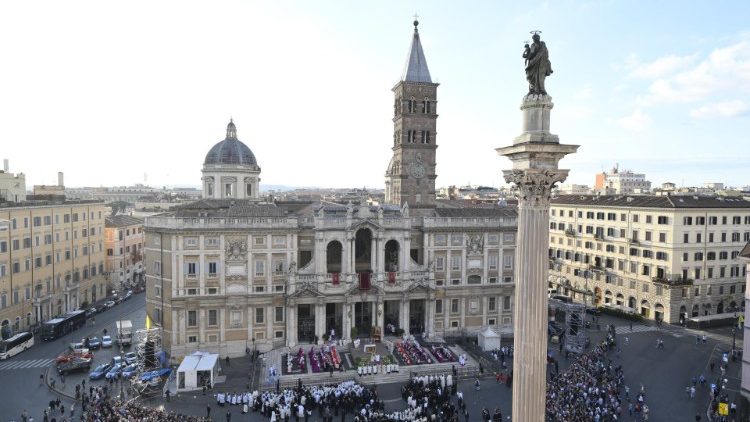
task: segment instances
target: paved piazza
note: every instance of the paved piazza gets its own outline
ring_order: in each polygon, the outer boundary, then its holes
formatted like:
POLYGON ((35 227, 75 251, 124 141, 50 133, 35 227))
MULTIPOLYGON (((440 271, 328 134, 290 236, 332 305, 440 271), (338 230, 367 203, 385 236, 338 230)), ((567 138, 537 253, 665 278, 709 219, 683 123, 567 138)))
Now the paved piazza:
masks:
MULTIPOLYGON (((631 396, 643 386, 652 421, 694 420, 695 414, 701 411, 705 421, 705 409, 709 399, 707 388, 698 388, 695 399, 689 399, 685 392, 693 376, 698 377, 703 374, 710 380, 719 376, 718 365, 722 352, 731 348, 732 339, 728 328, 707 331, 707 342, 696 344, 695 335, 704 333, 669 325, 660 328, 635 324, 631 333, 628 322, 604 316, 600 320, 600 325, 615 323, 620 354, 618 358, 617 347, 609 355, 616 364, 623 364, 626 385, 630 386, 631 396), (657 338, 664 341, 664 349, 656 349, 657 338), (710 362, 718 363, 713 373, 710 369, 710 362)), ((49 370, 49 381, 56 380, 57 393, 38 383, 38 376, 53 367, 49 363, 71 340, 71 336, 48 343, 39 343, 29 350, 5 362, 0 363, 0 376, 15 387, 0 411, 0 421, 20 420, 21 413, 25 408, 35 420, 41 421, 43 408, 49 400, 60 397, 68 409, 72 400, 66 396, 75 392, 75 385, 84 378, 84 374, 70 375, 65 379, 65 387, 53 370, 49 370)), ((203 395, 200 391, 171 397, 169 403, 162 397, 142 402, 145 406, 177 411, 190 415, 205 416, 207 404, 211 405, 214 418, 224 421, 228 410, 232 415, 232 420, 268 420, 253 412, 241 416, 241 406, 227 406, 220 408, 216 403, 215 394, 219 392, 243 393, 248 382, 253 384, 259 381, 247 379, 249 363, 247 358, 235 358, 221 371, 227 378, 225 383, 216 385, 214 391, 203 395)), ((487 407, 491 413, 499 406, 504 416, 510 415, 511 390, 504 384, 496 382, 491 373, 480 379, 480 391, 474 391, 474 378, 460 380, 458 390, 463 392, 470 415, 470 420, 479 420, 482 408, 487 407)), ((142 326, 144 320, 143 295, 136 295, 133 299, 97 316, 95 325, 76 331, 72 338, 76 340, 85 335, 101 335, 102 328, 114 329, 114 321, 121 317, 131 319, 136 327, 142 326)), ((406 409, 406 404, 401 398, 401 387, 405 382, 389 383, 387 378, 375 387, 388 412, 406 409)), ((730 362, 726 377, 731 398, 739 388, 739 362, 730 362)), ((95 364, 107 361, 120 352, 115 348, 95 351, 95 364)), ((550 352, 560 363, 560 371, 565 371, 568 361, 560 355, 556 345, 551 343, 550 352)), ((603 338, 603 332, 591 331, 593 344, 603 338)), ((86 385, 103 385, 106 381, 90 381, 86 385)), ((348 371, 346 375, 356 378, 355 371, 348 371)), ((310 420, 321 420, 316 412, 310 420)), ((120 391, 114 383, 115 394, 120 391)), ((353 420, 350 413, 345 420, 353 420)), ((75 415, 80 416, 80 405, 75 415)), ((458 400, 453 395, 452 404, 458 400)), ((268 385, 260 388, 276 388, 268 385)))

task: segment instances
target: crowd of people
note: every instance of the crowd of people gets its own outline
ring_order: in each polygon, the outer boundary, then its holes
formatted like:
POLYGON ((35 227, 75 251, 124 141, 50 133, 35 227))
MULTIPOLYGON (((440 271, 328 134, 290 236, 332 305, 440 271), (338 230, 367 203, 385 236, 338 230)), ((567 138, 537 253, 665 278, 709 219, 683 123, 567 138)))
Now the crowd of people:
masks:
POLYGON ((297 420, 308 420, 314 413, 328 422, 341 415, 342 419, 348 414, 358 415, 362 412, 368 413, 382 410, 383 403, 379 400, 375 389, 366 387, 352 381, 347 381, 337 384, 319 386, 303 387, 301 381, 296 388, 262 392, 220 393, 216 395, 217 404, 221 407, 234 405, 242 407, 242 413, 258 412, 270 421, 297 420))
POLYGON ((608 355, 615 345, 613 338, 609 336, 590 351, 581 355, 562 373, 554 372, 547 389, 546 410, 548 419, 565 422, 591 421, 598 422, 609 422, 619 420, 626 406, 630 416, 648 418, 648 407, 645 403, 645 393, 642 387, 632 402, 628 390, 625 386, 625 398, 621 397, 621 391, 624 386, 624 378, 622 367, 614 363, 608 355))
POLYGON ((71 404, 66 408, 59 398, 49 402, 48 407, 43 411, 42 422, 72 421, 93 422, 157 422, 203 422, 203 418, 194 417, 143 406, 133 401, 124 401, 111 396, 107 385, 94 387, 90 386, 88 390, 82 392, 80 401, 71 404))

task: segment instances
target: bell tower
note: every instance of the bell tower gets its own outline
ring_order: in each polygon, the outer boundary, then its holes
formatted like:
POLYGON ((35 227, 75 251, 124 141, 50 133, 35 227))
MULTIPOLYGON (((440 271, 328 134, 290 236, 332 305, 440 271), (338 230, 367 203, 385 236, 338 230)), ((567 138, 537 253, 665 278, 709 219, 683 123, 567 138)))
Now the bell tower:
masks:
POLYGON ((393 155, 385 175, 386 180, 385 199, 386 203, 402 206, 407 203, 410 209, 435 207, 436 152, 437 88, 439 84, 432 82, 420 40, 418 29, 419 22, 415 20, 412 40, 405 68, 400 81, 394 87, 394 116, 393 155))

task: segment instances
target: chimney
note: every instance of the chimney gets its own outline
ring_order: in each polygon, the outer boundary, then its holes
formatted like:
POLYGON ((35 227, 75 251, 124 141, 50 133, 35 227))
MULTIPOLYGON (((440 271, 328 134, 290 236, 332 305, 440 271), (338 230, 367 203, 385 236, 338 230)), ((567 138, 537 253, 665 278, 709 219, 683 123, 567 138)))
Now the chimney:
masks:
POLYGON ((9 161, 8 159, 4 159, 3 162, 4 167, 4 172, 8 173, 9 171, 9 161))
POLYGON ((64 187, 64 177, 63 172, 58 172, 58 186, 63 187, 64 187))

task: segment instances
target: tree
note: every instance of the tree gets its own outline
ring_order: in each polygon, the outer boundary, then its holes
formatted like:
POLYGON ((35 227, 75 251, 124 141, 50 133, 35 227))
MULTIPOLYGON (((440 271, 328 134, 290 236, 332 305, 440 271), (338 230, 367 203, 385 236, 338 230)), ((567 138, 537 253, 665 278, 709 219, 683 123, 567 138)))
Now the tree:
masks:
POLYGON ((128 203, 124 201, 115 201, 109 204, 112 210, 111 215, 115 215, 120 211, 124 212, 129 204, 130 203, 128 203))

